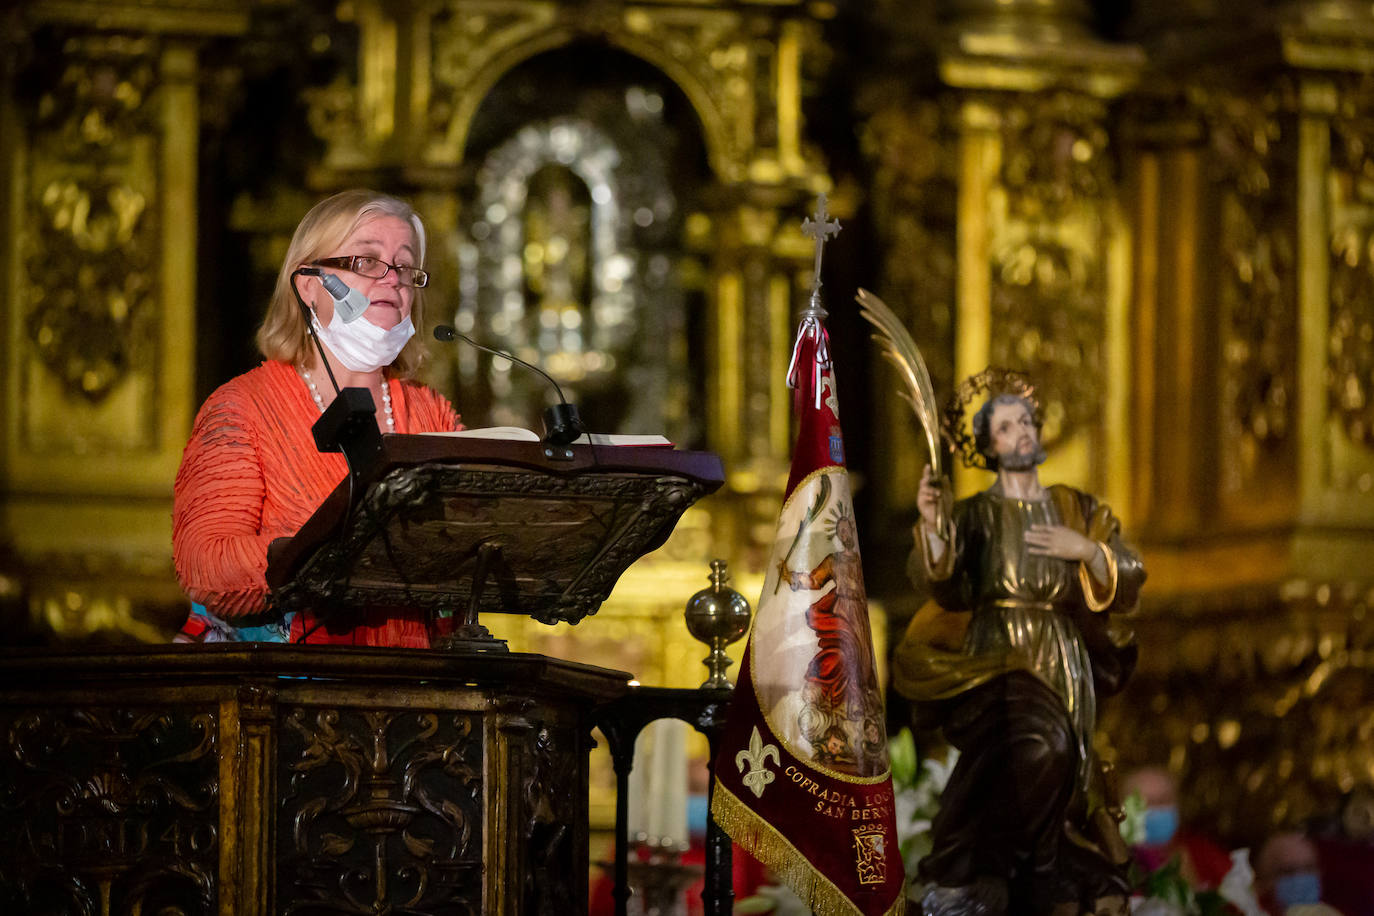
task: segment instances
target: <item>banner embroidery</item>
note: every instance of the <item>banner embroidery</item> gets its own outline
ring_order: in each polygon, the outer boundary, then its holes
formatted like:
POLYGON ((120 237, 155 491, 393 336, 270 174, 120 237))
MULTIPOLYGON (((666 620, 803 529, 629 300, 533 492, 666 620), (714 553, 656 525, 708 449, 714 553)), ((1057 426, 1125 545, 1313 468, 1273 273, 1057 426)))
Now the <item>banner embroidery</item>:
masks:
POLYGON ((780 764, 779 749, 773 744, 764 745, 759 729, 755 726, 751 736, 749 749, 740 751, 736 757, 736 765, 743 774, 747 763, 749 771, 743 775, 742 781, 756 796, 761 798, 767 785, 774 781, 776 775, 766 767, 770 756, 775 764, 780 764))
POLYGON ((886 883, 885 834, 882 828, 875 825, 857 828, 853 831, 855 846, 856 869, 859 883, 863 885, 886 883))

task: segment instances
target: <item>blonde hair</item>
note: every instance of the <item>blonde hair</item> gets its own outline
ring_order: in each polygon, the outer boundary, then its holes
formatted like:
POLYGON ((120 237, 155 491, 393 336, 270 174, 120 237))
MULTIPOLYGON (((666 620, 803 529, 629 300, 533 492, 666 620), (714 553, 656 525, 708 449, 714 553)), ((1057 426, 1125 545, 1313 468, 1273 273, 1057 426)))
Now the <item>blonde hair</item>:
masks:
MULTIPOLYGON (((395 217, 408 223, 412 228, 417 251, 418 267, 424 266, 427 235, 420 217, 408 203, 395 197, 364 189, 353 189, 338 193, 316 204, 304 217, 295 230, 276 282, 266 315, 256 334, 256 343, 262 354, 269 359, 297 364, 306 361, 313 346, 293 289, 293 273, 298 267, 325 256, 340 245, 364 222, 379 217, 395 217)), ((411 319, 417 330, 387 371, 391 375, 409 377, 418 369, 427 354, 423 328, 423 289, 413 289, 411 319)))

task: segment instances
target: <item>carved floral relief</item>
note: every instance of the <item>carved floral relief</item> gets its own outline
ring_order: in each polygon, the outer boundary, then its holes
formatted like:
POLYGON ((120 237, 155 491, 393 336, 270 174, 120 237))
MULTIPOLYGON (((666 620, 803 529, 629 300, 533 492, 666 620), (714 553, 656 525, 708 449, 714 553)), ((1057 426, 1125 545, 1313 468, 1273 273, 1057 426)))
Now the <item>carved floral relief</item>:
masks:
POLYGON ((277 841, 279 899, 294 901, 286 912, 296 914, 405 912, 476 913, 482 910, 483 743, 479 717, 442 711, 301 707, 283 709, 279 735, 278 780, 281 794, 277 841))
POLYGON ((1287 116, 1287 93, 1280 86, 1259 97, 1198 90, 1193 95, 1208 130, 1208 162, 1212 178, 1221 186, 1219 238, 1221 265, 1217 302, 1220 322, 1221 408, 1222 453, 1231 456, 1221 466, 1223 492, 1235 493, 1254 480, 1264 462, 1282 456, 1293 425, 1296 378, 1297 300, 1296 288, 1295 148, 1287 116))
POLYGON ((1106 295, 1104 205, 1115 186, 1102 101, 1070 92, 1031 96, 1003 110, 1001 185, 1006 195, 1007 226, 993 244, 991 302, 993 332, 990 364, 1017 367, 1037 380, 1046 445, 1098 424, 1104 398, 1102 352, 1106 295))
POLYGON ((32 120, 33 146, 28 169, 21 295, 24 329, 42 365, 58 379, 68 395, 98 404, 140 363, 152 361, 155 336, 158 226, 155 213, 157 141, 155 124, 156 49, 151 40, 111 37, 66 39, 62 65, 53 82, 38 94, 32 120))
POLYGON ((1330 228, 1330 310, 1328 331, 1326 384, 1328 405, 1352 441, 1374 447, 1374 78, 1367 74, 1351 78, 1338 88, 1337 109, 1331 123, 1331 162, 1327 180, 1332 206, 1332 224, 1330 228))
POLYGON ((195 709, 86 706, 54 710, 32 707, 9 707, 0 712, 0 732, 6 745, 0 759, 0 911, 12 913, 45 912, 173 912, 202 915, 216 912, 215 881, 219 858, 217 720, 215 712, 195 709))

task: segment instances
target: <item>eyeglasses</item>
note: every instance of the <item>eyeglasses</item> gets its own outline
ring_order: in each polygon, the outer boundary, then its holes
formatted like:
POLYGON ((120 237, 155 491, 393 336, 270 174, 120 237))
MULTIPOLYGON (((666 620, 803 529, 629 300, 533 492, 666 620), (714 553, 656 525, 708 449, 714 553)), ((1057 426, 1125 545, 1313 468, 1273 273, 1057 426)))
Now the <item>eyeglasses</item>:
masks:
POLYGON ((385 277, 388 271, 395 271, 400 285, 409 287, 422 288, 427 285, 429 276, 426 271, 414 267, 390 264, 378 258, 367 256, 345 256, 319 259, 311 263, 315 266, 333 267, 343 269, 364 277, 378 279, 385 277))

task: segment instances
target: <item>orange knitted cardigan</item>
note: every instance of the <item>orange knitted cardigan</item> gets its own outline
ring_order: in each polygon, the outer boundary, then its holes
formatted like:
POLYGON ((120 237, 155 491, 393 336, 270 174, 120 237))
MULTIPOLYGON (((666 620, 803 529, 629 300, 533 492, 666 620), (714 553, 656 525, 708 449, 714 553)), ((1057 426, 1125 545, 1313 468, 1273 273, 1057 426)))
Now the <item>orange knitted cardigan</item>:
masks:
MULTIPOLYGON (((216 389, 199 411, 175 481, 173 515, 173 549, 177 577, 187 594, 220 618, 231 619, 264 611, 268 592, 265 578, 267 548, 272 539, 294 535, 348 471, 342 454, 318 452, 310 429, 321 414, 293 365, 270 360, 216 389)), ((388 380, 397 434, 448 431, 462 428, 451 404, 439 394, 410 380, 388 380)), ((416 613, 390 612, 355 621, 346 632, 323 627, 309 641, 367 645, 428 646, 428 636, 422 619, 416 613)), ((304 627, 298 616, 291 637, 299 638, 304 627)))

